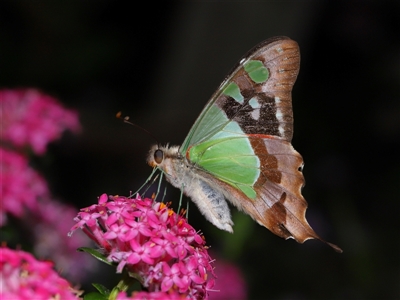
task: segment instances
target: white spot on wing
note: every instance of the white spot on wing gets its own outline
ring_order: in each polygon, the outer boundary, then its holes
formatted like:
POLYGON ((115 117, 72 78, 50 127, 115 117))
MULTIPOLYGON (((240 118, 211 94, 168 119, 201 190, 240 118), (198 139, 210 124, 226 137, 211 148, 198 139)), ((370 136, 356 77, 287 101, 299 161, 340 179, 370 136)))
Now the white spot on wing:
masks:
POLYGON ((283 122, 283 114, 279 111, 281 110, 277 109, 276 114, 276 116, 279 122, 283 122))
MULTIPOLYGON (((284 124, 283 114, 277 105, 276 110, 276 117, 279 123, 279 125, 278 130, 281 136, 284 136, 284 133, 285 131, 282 125, 283 122, 284 124)), ((279 97, 275 97, 275 102, 277 103, 281 102, 280 101, 279 97)))
POLYGON ((249 104, 253 109, 261 107, 260 106, 260 105, 257 99, 258 98, 251 98, 248 103, 249 103, 249 104))
POLYGON ((255 120, 258 120, 260 116, 260 104, 257 98, 255 97, 254 97, 250 99, 248 103, 253 109, 251 113, 251 117, 255 120))
POLYGON ((254 120, 258 120, 260 116, 260 109, 255 109, 251 112, 251 116, 254 120))
POLYGON ((280 103, 281 101, 279 97, 277 97, 276 95, 274 99, 276 104, 280 103))
POLYGON ((285 131, 282 125, 279 125, 278 130, 280 134, 280 136, 284 136, 285 131))

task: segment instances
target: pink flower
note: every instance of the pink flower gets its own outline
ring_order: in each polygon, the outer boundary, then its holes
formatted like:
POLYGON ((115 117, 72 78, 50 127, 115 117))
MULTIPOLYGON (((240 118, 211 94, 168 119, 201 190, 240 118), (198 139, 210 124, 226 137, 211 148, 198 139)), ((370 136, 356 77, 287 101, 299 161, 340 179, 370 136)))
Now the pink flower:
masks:
POLYGON ((125 292, 122 292, 118 294, 116 300, 167 300, 180 300, 187 299, 186 297, 182 297, 182 295, 176 292, 169 293, 161 292, 149 292, 142 291, 138 292, 134 292, 129 298, 125 292))
POLYGON ((5 247, 0 247, 0 298, 5 299, 79 299, 77 295, 77 291, 73 289, 67 281, 59 276, 53 269, 53 265, 51 262, 39 261, 34 258, 30 253, 18 250, 12 250, 5 247))
POLYGON ((0 126, 1 140, 9 141, 14 145, 19 147, 26 146, 31 146, 33 150, 36 154, 42 154, 46 151, 46 147, 48 143, 60 137, 62 132, 67 129, 77 132, 80 128, 78 118, 76 112, 63 108, 57 100, 34 89, 27 89, 25 90, 0 90, 0 114, 2 117, 0 126))
POLYGON ((151 293, 162 293, 158 295, 171 295, 178 294, 189 299, 206 299, 214 283, 213 279, 214 275, 204 238, 200 235, 188 224, 186 219, 176 214, 163 203, 157 203, 150 199, 132 198, 117 196, 109 196, 110 201, 106 202, 107 195, 103 194, 99 199, 99 204, 82 209, 75 220, 77 224, 70 230, 74 231, 79 227, 102 248, 109 261, 117 263, 117 273, 125 269, 131 274, 136 274, 135 278, 141 278, 141 284, 151 293))
POLYGON ((0 210, 0 227, 6 223, 6 213, 10 213, 17 217, 21 218, 24 214, 25 209, 29 209, 31 211, 37 211, 38 199, 48 196, 49 193, 47 185, 45 181, 39 174, 29 167, 27 158, 17 153, 6 150, 0 147, 0 167, 1 171, 0 186, 1 203, 0 210))
POLYGON ((74 239, 68 238, 67 234, 71 227, 74 223, 73 219, 78 211, 73 207, 53 199, 45 199, 47 200, 38 202, 38 211, 27 220, 24 220, 25 225, 28 225, 34 238, 34 245, 33 250, 36 256, 53 260, 58 270, 62 270, 65 277, 76 283, 95 268, 96 260, 86 260, 76 249, 80 247, 90 245, 90 240, 82 232, 78 232, 74 239))
POLYGON ((215 292, 211 293, 209 298, 213 300, 242 300, 247 299, 247 290, 246 283, 240 270, 234 265, 230 263, 221 261, 217 259, 215 263, 215 272, 218 278, 214 287, 215 292))

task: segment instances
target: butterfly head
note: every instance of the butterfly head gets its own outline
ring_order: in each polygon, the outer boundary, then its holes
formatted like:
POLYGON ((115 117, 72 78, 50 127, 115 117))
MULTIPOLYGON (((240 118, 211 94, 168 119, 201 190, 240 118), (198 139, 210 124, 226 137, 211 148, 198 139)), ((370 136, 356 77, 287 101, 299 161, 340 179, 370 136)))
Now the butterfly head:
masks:
POLYGON ((147 159, 147 163, 152 167, 158 167, 163 170, 167 172, 167 166, 169 161, 179 158, 179 147, 177 146, 173 146, 169 147, 167 144, 165 147, 157 145, 153 145, 150 150, 147 159))
POLYGON ((164 151, 158 148, 152 151, 151 150, 151 155, 149 155, 148 162, 150 166, 155 167, 162 163, 164 159, 164 151))

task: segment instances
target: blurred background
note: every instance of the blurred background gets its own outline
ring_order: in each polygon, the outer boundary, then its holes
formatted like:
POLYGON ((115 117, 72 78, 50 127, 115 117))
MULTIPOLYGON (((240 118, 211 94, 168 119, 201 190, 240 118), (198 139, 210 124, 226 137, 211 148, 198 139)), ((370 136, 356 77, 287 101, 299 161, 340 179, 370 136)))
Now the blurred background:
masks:
MULTIPOLYGON (((400 195, 400 1, 323 1, 187 2, 135 3, 111 1, 4 1, 0 3, 0 88, 34 87, 57 98, 65 105, 78 111, 84 131, 78 136, 66 133, 60 141, 51 145, 46 157, 36 157, 33 163, 49 182, 54 195, 81 208, 95 202, 101 193, 126 195, 138 189, 152 171, 145 161, 148 149, 155 141, 142 131, 116 119, 115 114, 120 110, 132 121, 153 133, 161 143, 180 144, 208 99, 241 56, 262 40, 279 35, 289 36, 299 43, 302 57, 300 73, 293 92, 295 127, 293 145, 303 156, 305 163, 304 173, 307 184, 302 192, 309 204, 307 219, 318 234, 341 247, 345 253, 338 254, 322 243, 313 240, 300 245, 292 240, 284 241, 233 208, 235 227, 234 235, 216 230, 191 204, 189 220, 194 227, 203 231, 215 258, 233 263, 241 270, 247 285, 248 299, 400 299, 399 201, 400 195)), ((89 280, 108 284, 114 270, 109 268, 89 280)), ((166 184, 167 198, 177 208, 180 192, 166 184)))

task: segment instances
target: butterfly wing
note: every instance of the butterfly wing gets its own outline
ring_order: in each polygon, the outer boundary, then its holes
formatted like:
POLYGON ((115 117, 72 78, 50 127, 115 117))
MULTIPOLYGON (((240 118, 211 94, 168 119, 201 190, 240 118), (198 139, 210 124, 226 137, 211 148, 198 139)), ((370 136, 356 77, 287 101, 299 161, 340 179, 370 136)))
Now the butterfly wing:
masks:
POLYGON ((261 43, 252 49, 240 60, 238 64, 226 78, 211 98, 195 122, 180 149, 181 154, 185 154, 190 146, 208 140, 223 129, 230 122, 236 122, 241 126, 234 133, 243 134, 243 127, 246 133, 273 135, 291 141, 293 132, 293 117, 291 99, 291 91, 299 71, 300 60, 299 49, 296 42, 286 37, 275 37, 261 43))
MULTIPOLYGON (((305 181, 302 173, 303 159, 290 143, 293 133, 293 118, 291 98, 291 92, 299 71, 300 61, 299 49, 296 42, 286 37, 279 37, 267 40, 252 49, 239 63, 221 85, 202 111, 179 150, 197 169, 199 173, 206 173, 214 188, 222 192, 227 199, 274 233, 284 238, 293 238, 301 243, 310 238, 320 238, 309 225, 305 218, 307 203, 300 193, 305 181)), ((338 246, 330 245, 339 251, 338 246)))

